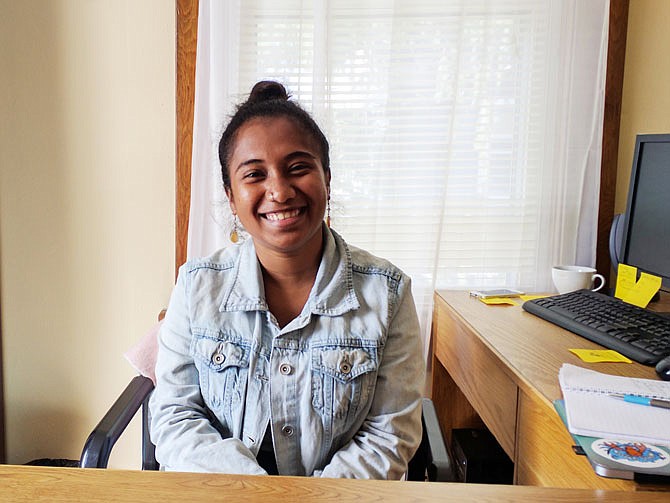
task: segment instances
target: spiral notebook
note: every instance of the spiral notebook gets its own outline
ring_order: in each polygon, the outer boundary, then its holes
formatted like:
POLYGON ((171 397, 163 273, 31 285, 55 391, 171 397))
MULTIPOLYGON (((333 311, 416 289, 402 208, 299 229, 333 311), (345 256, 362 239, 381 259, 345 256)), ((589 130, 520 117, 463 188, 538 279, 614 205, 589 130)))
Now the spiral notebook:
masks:
POLYGON ((648 379, 630 378, 605 374, 570 364, 563 364, 559 372, 559 381, 564 400, 568 430, 573 434, 602 438, 624 438, 632 441, 649 442, 670 446, 670 409, 646 406, 630 403, 611 397, 612 394, 630 394, 659 399, 670 400, 670 382, 659 381, 648 379))

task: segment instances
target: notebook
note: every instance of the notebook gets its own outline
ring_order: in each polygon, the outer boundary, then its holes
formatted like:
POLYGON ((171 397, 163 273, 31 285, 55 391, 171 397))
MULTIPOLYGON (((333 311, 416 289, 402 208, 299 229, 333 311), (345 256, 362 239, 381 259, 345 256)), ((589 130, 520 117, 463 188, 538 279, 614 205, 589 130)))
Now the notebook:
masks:
POLYGON ((567 427, 572 434, 601 438, 623 438, 631 441, 646 442, 670 446, 670 409, 646 406, 631 403, 611 397, 612 394, 629 394, 661 399, 670 400, 670 382, 608 375, 569 364, 563 364, 559 372, 559 381, 565 404, 567 427))

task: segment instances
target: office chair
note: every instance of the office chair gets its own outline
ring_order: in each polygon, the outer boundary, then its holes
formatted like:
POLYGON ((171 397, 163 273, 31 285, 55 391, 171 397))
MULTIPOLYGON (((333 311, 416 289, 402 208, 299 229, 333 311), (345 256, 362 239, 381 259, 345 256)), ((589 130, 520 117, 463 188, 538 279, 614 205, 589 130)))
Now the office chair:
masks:
MULTIPOLYGON (((142 470, 159 470, 159 465, 155 458, 155 448, 149 436, 148 402, 154 387, 153 381, 147 377, 139 375, 133 378, 119 397, 88 437, 81 455, 79 466, 83 468, 106 468, 114 445, 137 412, 142 408, 142 470)), ((454 472, 450 458, 445 446, 434 405, 430 399, 423 398, 422 421, 423 430, 421 443, 416 453, 409 463, 407 475, 407 480, 420 481, 455 481, 454 472)))

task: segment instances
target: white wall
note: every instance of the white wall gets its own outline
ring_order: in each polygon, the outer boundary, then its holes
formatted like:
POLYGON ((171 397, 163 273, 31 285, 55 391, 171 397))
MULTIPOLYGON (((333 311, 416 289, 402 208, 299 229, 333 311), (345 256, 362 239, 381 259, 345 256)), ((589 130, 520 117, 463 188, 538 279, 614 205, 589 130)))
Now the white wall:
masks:
MULTIPOLYGON (((166 306, 174 279, 174 163, 175 23, 174 2, 163 0, 0 0, 0 279, 7 448, 7 462, 18 463, 41 457, 77 459, 88 433, 134 373, 122 354, 154 323, 161 308, 166 306)), ((139 467, 139 430, 135 424, 131 436, 113 456, 113 467, 139 467)))

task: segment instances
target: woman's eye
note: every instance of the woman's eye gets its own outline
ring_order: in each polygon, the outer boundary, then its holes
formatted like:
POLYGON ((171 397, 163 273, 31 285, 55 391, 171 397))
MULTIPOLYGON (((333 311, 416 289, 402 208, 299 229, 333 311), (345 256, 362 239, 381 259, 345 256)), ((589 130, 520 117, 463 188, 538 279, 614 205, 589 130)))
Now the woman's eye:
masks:
POLYGON ((259 171, 251 171, 246 173, 245 173, 243 177, 245 179, 253 179, 258 178, 262 176, 262 173, 259 171))
POLYGON ((310 168, 310 166, 306 164, 297 164, 290 167, 290 171, 293 173, 297 173, 299 174, 308 171, 310 168))

